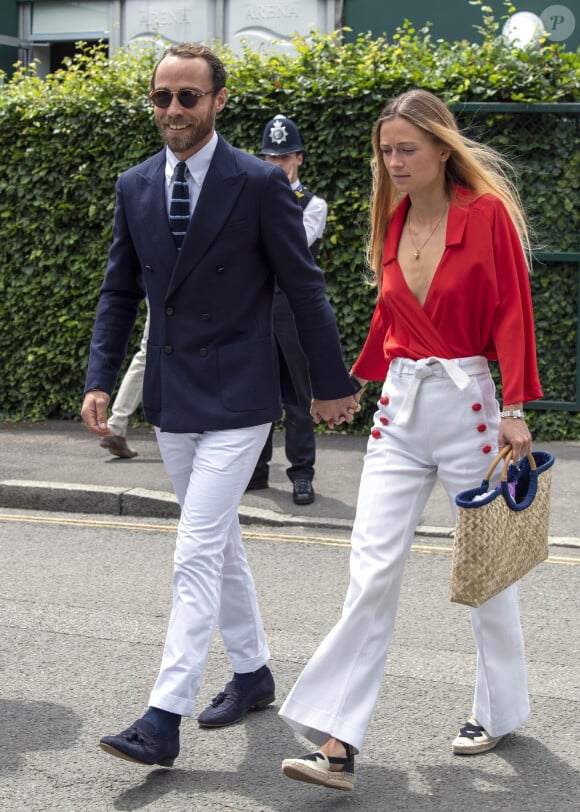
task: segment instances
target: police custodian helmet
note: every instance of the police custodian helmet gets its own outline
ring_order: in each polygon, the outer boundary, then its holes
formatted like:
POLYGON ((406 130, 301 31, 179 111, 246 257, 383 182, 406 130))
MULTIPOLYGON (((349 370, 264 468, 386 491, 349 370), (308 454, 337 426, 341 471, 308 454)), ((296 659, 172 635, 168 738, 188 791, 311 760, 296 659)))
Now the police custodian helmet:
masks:
POLYGON ((283 115, 277 115, 266 124, 263 135, 261 154, 266 155, 284 155, 296 152, 304 152, 304 148, 300 136, 299 130, 292 120, 283 115))

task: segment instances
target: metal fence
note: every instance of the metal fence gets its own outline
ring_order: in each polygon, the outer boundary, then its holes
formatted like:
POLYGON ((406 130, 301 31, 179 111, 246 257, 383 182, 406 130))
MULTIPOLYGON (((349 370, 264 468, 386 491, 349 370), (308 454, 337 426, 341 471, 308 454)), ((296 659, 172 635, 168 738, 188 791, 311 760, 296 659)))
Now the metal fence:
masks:
POLYGON ((515 161, 518 169, 518 185, 541 247, 534 255, 532 289, 536 309, 543 312, 542 327, 538 331, 538 359, 545 398, 526 404, 526 408, 559 411, 580 411, 580 103, 549 104, 483 103, 454 104, 453 110, 461 126, 471 137, 491 144, 515 161), (549 297, 558 288, 559 304, 549 303, 549 297))

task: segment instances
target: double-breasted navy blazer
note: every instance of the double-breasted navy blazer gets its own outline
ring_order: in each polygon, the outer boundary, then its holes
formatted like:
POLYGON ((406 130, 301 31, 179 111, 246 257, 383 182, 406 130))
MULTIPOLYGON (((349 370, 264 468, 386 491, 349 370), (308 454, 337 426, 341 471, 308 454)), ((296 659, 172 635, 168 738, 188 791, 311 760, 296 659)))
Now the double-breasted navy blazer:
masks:
POLYGON ((176 249, 169 226, 165 192, 165 150, 123 173, 117 181, 113 240, 99 300, 84 391, 98 389, 112 394, 142 298, 146 295, 151 309, 143 397, 145 418, 165 432, 191 432, 246 427, 280 419, 282 407, 279 361, 272 325, 272 301, 275 276, 293 308, 301 343, 308 358, 314 397, 325 399, 344 397, 353 391, 344 363, 334 315, 326 297, 323 273, 314 262, 307 245, 301 210, 282 169, 235 148, 220 137, 180 252, 176 249))

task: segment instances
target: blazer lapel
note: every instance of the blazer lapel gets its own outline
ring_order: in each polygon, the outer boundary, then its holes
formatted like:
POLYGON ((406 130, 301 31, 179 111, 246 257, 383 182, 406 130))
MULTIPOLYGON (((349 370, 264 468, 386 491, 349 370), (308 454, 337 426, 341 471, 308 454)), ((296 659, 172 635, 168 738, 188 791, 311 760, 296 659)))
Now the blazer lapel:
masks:
POLYGON ((246 173, 240 172, 236 164, 234 151, 220 135, 218 143, 185 237, 174 268, 167 292, 168 296, 180 286, 186 277, 194 271, 208 249, 215 240, 227 221, 245 183, 246 173))
POLYGON ((138 208, 147 215, 144 224, 145 235, 148 243, 154 245, 159 255, 159 261, 155 263, 157 267, 163 267, 172 269, 178 256, 178 252, 170 229, 167 209, 165 189, 165 168, 166 154, 164 149, 153 157, 146 170, 137 176, 136 183, 136 195, 138 208))

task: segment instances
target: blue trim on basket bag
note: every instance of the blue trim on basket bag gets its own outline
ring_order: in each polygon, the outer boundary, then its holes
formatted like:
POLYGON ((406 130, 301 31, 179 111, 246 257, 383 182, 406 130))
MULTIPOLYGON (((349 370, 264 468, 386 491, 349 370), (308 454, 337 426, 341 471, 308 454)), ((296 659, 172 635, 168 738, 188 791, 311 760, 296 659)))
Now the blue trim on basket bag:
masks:
POLYGON ((532 451, 530 456, 523 457, 516 465, 511 458, 511 448, 506 445, 502 478, 498 484, 493 490, 489 491, 489 481, 495 468, 500 461, 497 457, 485 476, 481 486, 463 491, 456 495, 455 500, 456 505, 463 508, 477 508, 490 503, 501 495, 510 509, 516 511, 524 510, 532 504, 537 492, 539 475, 549 469, 554 463, 554 456, 547 451, 532 451))

